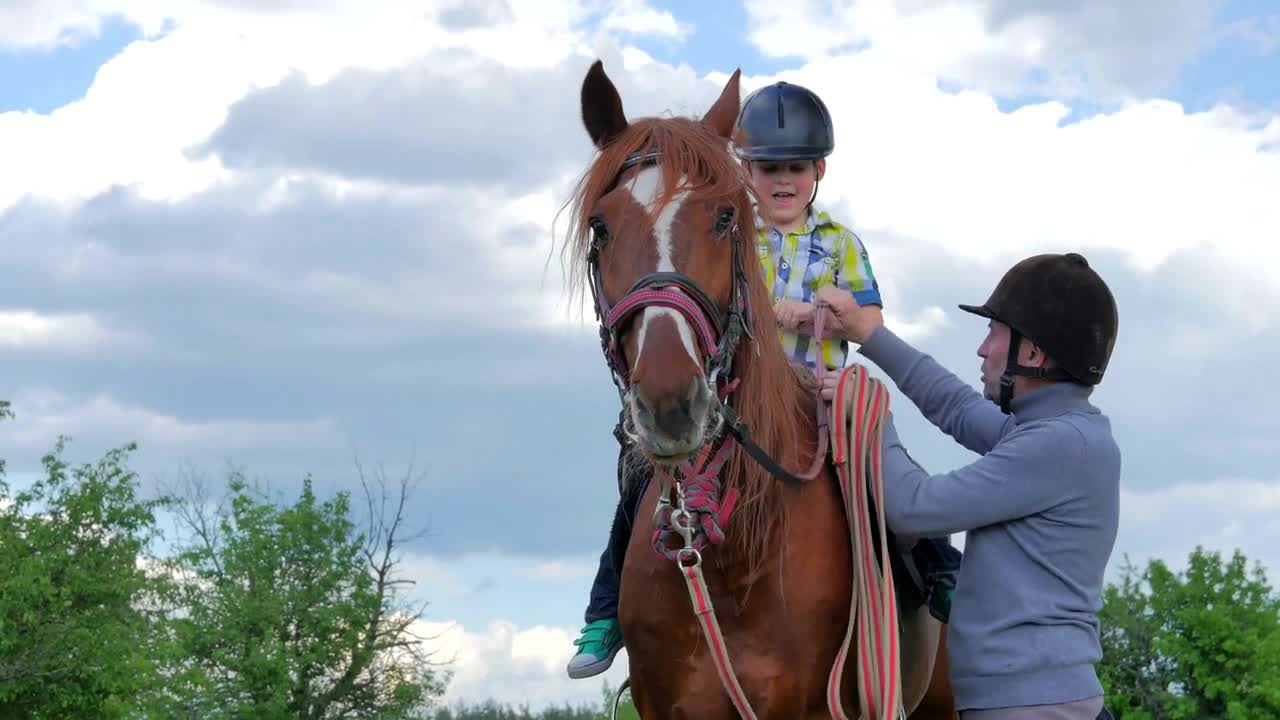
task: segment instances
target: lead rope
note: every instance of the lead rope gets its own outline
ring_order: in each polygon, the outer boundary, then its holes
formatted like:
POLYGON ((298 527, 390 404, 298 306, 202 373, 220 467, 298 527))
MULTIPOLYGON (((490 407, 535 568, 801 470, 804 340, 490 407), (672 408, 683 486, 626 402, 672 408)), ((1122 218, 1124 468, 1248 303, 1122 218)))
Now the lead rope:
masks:
POLYGON ((756 716, 734 672, 722 631, 715 616, 713 602, 702 571, 702 557, 694 542, 695 527, 692 516, 685 506, 685 491, 679 480, 673 482, 675 493, 675 501, 668 517, 671 527, 683 540, 683 547, 677 551, 675 559, 685 580, 696 617, 707 641, 712 658, 723 687, 740 715, 746 720, 756 720, 756 716))
MULTIPOLYGON (((890 567, 889 546, 884 516, 883 475, 881 461, 884 424, 888 414, 889 396, 883 384, 871 377, 865 367, 857 364, 842 371, 830 409, 834 435, 832 446, 849 528, 854 571, 847 631, 831 671, 828 686, 828 708, 836 720, 850 720, 843 707, 840 693, 844 667, 855 632, 857 636, 859 718, 886 720, 906 717, 901 697, 897 603, 890 567), (873 493, 878 511, 874 530, 879 533, 881 556, 877 565, 872 537, 873 527, 868 495, 873 493), (853 399, 853 452, 846 457, 847 407, 853 399)), ((819 303, 815 310, 815 339, 822 342, 827 304, 819 303)), ((827 371, 820 351, 815 369, 819 390, 819 408, 823 407, 820 391, 827 371)))

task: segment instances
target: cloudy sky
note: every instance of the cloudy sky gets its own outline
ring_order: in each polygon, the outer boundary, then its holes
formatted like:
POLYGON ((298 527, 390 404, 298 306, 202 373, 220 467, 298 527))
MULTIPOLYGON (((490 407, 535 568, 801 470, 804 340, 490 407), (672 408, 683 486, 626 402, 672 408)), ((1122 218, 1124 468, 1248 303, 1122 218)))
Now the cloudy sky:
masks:
MULTIPOLYGON (((1182 559, 1195 544, 1244 551, 1280 574, 1280 487, 1276 458, 1280 395, 1271 385, 1280 331, 1280 14, 1265 0, 1059 3, 1001 0, 718 1, 686 5, 654 0, 287 0, 63 0, 0 4, 0 397, 11 400, 19 419, 0 425, 0 452, 20 485, 60 433, 72 436, 77 461, 133 439, 148 488, 192 468, 215 477, 233 464, 287 494, 309 472, 326 491, 352 487, 356 462, 424 473, 413 507, 415 526, 430 530, 407 557, 445 651, 459 658, 451 697, 533 703, 598 699, 601 679, 571 682, 563 674, 615 502, 615 398, 591 327, 564 296, 554 218, 591 151, 576 105, 582 75, 598 56, 620 88, 629 115, 703 112, 736 66, 746 91, 780 78, 812 86, 832 107, 838 140, 821 199, 862 234, 882 283, 891 323, 976 386, 982 324, 954 307, 983 298, 1008 264, 1036 251, 1083 251, 1114 287, 1122 326, 1112 371, 1094 397, 1112 418, 1125 455, 1123 522, 1115 557, 1182 559)), ((973 459, 930 428, 895 395, 899 428, 916 457, 939 472, 973 459)))

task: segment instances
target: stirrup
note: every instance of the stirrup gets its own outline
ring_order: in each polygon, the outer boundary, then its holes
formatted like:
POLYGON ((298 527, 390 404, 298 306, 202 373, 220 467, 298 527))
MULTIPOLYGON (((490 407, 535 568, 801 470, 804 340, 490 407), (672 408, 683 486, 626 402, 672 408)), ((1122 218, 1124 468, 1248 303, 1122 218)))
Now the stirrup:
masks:
POLYGON ((610 717, 610 720, 617 720, 619 704, 622 696, 623 691, 629 687, 630 683, 629 674, 623 681, 617 690, 613 700, 610 717))

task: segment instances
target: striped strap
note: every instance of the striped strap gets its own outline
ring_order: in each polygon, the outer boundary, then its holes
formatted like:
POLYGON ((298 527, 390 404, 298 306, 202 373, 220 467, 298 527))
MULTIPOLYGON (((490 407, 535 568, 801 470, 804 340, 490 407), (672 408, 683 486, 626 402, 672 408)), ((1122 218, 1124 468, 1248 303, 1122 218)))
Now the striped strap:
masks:
POLYGON ((694 562, 690 565, 682 565, 682 571, 686 580, 694 610, 709 645, 713 660, 722 683, 738 713, 746 720, 756 720, 756 717, 735 675, 724 638, 715 616, 709 592, 702 573, 700 556, 694 551, 694 562))
POLYGON ((844 369, 836 389, 832 411, 835 439, 832 444, 849 526, 854 572, 849 621, 844 640, 832 669, 828 687, 828 707, 835 719, 850 720, 841 704, 840 691, 844 665, 856 633, 859 675, 858 689, 860 717, 878 720, 890 720, 903 714, 900 683, 899 636, 896 597, 890 566, 889 547, 883 511, 872 520, 869 496, 874 496, 876 509, 884 509, 881 452, 884 422, 888 411, 888 392, 881 383, 870 377, 865 368, 857 365, 844 369), (872 535, 873 531, 879 533, 881 554, 877 564, 872 535), (852 421, 846 422, 852 400, 852 421))

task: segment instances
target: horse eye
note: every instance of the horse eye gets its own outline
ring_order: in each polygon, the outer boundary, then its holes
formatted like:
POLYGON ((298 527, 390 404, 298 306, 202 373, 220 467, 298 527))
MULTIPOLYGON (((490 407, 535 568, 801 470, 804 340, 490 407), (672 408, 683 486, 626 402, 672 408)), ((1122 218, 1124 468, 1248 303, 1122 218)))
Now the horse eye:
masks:
POLYGON ((716 234, 721 234, 728 230, 734 221, 735 215, 735 210, 731 208, 721 209, 717 217, 715 228, 716 234))
POLYGON ((607 235, 608 227, 603 218, 597 215, 598 216, 592 216, 589 220, 589 224, 593 232, 597 236, 607 235))

